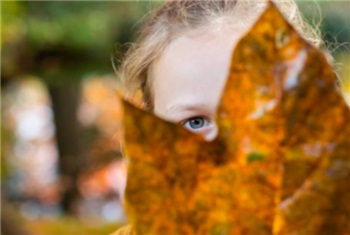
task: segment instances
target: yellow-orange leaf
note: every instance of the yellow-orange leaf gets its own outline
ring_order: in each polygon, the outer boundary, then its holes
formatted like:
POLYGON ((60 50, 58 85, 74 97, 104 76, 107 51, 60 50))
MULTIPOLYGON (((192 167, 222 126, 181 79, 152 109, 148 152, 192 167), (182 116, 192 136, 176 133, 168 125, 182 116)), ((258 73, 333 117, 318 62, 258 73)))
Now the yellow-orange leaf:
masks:
POLYGON ((206 234, 259 235, 269 234, 282 235, 288 234, 311 235, 350 234, 350 111, 340 94, 336 85, 336 78, 322 53, 304 40, 283 18, 274 5, 270 4, 249 33, 240 40, 233 55, 230 72, 217 115, 217 123, 219 127, 219 135, 213 142, 206 142, 201 136, 191 133, 180 126, 160 119, 152 114, 144 112, 125 102, 125 152, 130 161, 125 202, 129 220, 138 235, 206 234))

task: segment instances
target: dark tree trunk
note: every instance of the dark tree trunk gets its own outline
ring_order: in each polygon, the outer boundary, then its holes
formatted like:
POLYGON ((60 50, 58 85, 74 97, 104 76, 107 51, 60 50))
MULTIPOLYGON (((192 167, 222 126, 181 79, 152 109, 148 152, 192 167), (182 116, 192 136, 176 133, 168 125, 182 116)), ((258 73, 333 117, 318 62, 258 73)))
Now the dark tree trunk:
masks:
POLYGON ((65 213, 70 214, 75 214, 77 211, 76 206, 80 196, 77 185, 77 179, 80 169, 79 165, 82 165, 82 155, 79 142, 80 136, 80 129, 77 117, 77 111, 80 98, 80 86, 76 84, 49 86, 49 92, 51 99, 56 129, 56 137, 59 156, 59 172, 63 185, 63 191, 61 205, 65 213))

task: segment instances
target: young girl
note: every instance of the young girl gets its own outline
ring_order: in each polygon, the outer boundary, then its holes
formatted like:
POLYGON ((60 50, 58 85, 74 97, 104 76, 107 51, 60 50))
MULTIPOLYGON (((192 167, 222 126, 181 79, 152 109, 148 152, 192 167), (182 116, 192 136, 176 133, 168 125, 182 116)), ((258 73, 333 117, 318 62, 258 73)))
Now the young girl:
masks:
MULTIPOLYGON (((232 53, 238 41, 249 29, 266 7, 266 2, 262 1, 217 0, 186 0, 182 1, 167 1, 150 15, 146 20, 137 39, 128 52, 121 66, 120 75, 127 89, 127 97, 131 98, 141 91, 145 108, 166 120, 182 124, 186 128, 194 132, 201 134, 209 141, 214 139, 217 134, 217 128, 214 122, 216 111, 227 76, 232 53)), ((306 39, 317 47, 321 46, 322 42, 317 31, 304 22, 295 3, 291 0, 283 0, 275 3, 287 19, 306 39)), ((130 228, 124 228, 115 234, 131 234, 130 228)))
MULTIPOLYGON (((226 78, 232 53, 237 42, 249 29, 265 8, 267 2, 261 1, 211 0, 203 1, 189 0, 191 1, 168 1, 150 15, 141 29, 138 39, 129 50, 121 67, 120 76, 127 89, 129 98, 135 95, 137 91, 141 90, 146 108, 164 119, 182 124, 190 130, 202 134, 209 140, 213 139, 216 134, 216 128, 213 119, 226 78)), ((277 5, 285 16, 300 33, 309 41, 318 47, 322 44, 318 32, 303 21, 295 2, 291 1, 276 1, 277 5)))

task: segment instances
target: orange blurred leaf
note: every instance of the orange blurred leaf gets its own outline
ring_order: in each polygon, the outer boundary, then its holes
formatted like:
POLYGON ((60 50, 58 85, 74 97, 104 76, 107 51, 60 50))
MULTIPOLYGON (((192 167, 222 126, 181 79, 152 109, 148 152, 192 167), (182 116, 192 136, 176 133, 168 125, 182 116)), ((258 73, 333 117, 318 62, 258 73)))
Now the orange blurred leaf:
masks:
POLYGON ((336 78, 322 53, 304 40, 283 18, 272 2, 250 31, 238 44, 233 55, 230 72, 217 115, 217 123, 219 127, 219 135, 213 142, 206 142, 201 136, 191 133, 180 126, 160 119, 152 114, 144 112, 125 102, 125 151, 130 161, 125 202, 130 222, 138 235, 151 234, 252 234, 256 235, 271 234, 350 234, 350 186, 350 111, 336 87, 336 78))

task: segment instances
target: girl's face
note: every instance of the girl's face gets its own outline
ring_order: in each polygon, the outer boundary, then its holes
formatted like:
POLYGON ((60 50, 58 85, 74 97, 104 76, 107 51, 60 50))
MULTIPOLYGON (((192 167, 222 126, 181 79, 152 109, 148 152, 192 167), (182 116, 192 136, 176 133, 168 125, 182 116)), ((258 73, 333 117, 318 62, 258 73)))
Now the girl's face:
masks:
POLYGON ((243 32, 243 27, 220 28, 216 30, 208 30, 204 32, 195 32, 181 36, 172 41, 157 61, 155 61, 151 69, 152 89, 155 114, 167 120, 182 124, 186 128, 194 132, 202 134, 208 141, 214 139, 217 134, 217 127, 214 121, 217 109, 225 82, 228 75, 230 62, 233 49, 243 32))

